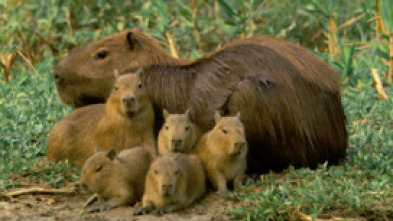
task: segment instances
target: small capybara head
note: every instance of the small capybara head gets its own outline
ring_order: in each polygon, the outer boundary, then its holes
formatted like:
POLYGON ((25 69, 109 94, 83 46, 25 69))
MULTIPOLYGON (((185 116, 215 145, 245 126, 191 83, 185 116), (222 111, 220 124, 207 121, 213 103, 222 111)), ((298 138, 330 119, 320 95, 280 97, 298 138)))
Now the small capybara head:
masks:
POLYGON ((167 157, 158 157, 153 163, 150 168, 148 176, 152 179, 156 186, 156 189, 161 197, 170 197, 176 193, 176 189, 180 186, 180 182, 185 182, 184 172, 182 168, 177 164, 175 160, 167 157))
POLYGON ((215 120, 216 124, 212 130, 212 137, 214 137, 214 141, 218 143, 217 147, 221 148, 227 154, 233 156, 237 156, 247 151, 247 142, 245 136, 244 128, 243 124, 240 119, 240 112, 235 116, 222 117, 220 113, 217 110, 215 113, 215 120))
POLYGON ((196 141, 196 136, 195 125, 192 124, 189 117, 189 110, 188 108, 184 114, 171 114, 164 108, 163 113, 165 120, 165 122, 160 132, 160 135, 164 141, 168 147, 170 152, 177 152, 188 153, 194 145, 196 141))
POLYGON ((139 68, 136 72, 129 74, 119 75, 116 69, 115 71, 115 76, 116 80, 111 94, 108 99, 108 105, 113 105, 118 106, 118 111, 123 114, 127 116, 132 116, 137 113, 142 109, 143 109, 146 104, 150 102, 148 96, 145 86, 142 79, 143 69, 139 68))
POLYGON ((95 152, 91 157, 86 160, 83 167, 80 179, 79 184, 83 190, 88 190, 92 192, 97 193, 101 192, 107 187, 108 183, 102 183, 105 181, 110 180, 109 178, 116 173, 117 168, 114 161, 116 157, 116 150, 112 149, 108 151, 100 151, 96 146, 95 152))

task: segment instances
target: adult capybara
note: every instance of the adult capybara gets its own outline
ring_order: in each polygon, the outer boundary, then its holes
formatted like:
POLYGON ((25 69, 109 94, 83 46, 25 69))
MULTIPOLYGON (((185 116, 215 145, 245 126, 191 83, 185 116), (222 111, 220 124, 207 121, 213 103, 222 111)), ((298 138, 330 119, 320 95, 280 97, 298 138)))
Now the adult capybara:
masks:
MULTIPOLYGON (((214 110, 222 110, 227 115, 235 115, 240 110, 249 146, 248 163, 249 172, 265 172, 272 169, 279 170, 291 165, 296 167, 307 166, 313 168, 326 161, 330 164, 338 163, 340 159, 344 159, 348 139, 345 116, 341 102, 339 87, 339 75, 325 62, 298 46, 289 42, 268 37, 261 37, 234 41, 215 53, 191 63, 179 65, 155 65, 145 69, 146 86, 154 106, 156 116, 162 117, 161 109, 165 108, 171 113, 181 113, 190 107, 190 118, 204 132, 214 127, 214 110)), ((78 75, 83 75, 83 69, 90 66, 75 65, 71 68, 78 75)), ((59 65, 56 71, 68 73, 67 66, 59 65)), ((100 96, 100 90, 107 90, 97 86, 92 93, 100 96)), ((74 51, 67 59, 73 59, 79 56, 78 51, 74 51)), ((73 82, 73 86, 83 88, 88 84, 73 82)), ((156 129, 162 127, 163 121, 157 120, 156 129)))
POLYGON ((47 156, 49 160, 60 161, 68 159, 72 163, 76 165, 82 165, 88 157, 94 153, 94 147, 98 146, 105 151, 113 148, 118 151, 135 146, 142 145, 149 149, 153 155, 156 155, 156 146, 153 132, 154 120, 154 112, 141 76, 141 69, 139 69, 136 74, 122 75, 117 78, 111 94, 106 104, 96 104, 77 109, 62 119, 50 132, 48 141, 47 156))
POLYGON ((115 150, 103 151, 98 150, 90 157, 86 161, 83 167, 79 184, 84 187, 97 194, 99 198, 99 202, 92 205, 87 212, 92 212, 108 210, 117 207, 127 205, 132 205, 141 199, 143 194, 145 183, 145 178, 152 160, 151 154, 143 147, 135 147, 135 148, 123 150, 117 156, 115 150))
POLYGON ((144 214, 152 212, 161 214, 173 212, 185 208, 203 196, 206 189, 204 168, 197 156, 180 153, 170 153, 157 157, 151 166, 147 175, 145 189, 142 201, 142 207, 135 209, 133 214, 138 215, 144 214))
POLYGON ((158 154, 161 155, 168 153, 173 152, 189 153, 193 148, 197 142, 198 138, 198 130, 194 124, 190 121, 189 116, 189 109, 183 114, 171 114, 164 108, 163 113, 165 120, 165 122, 160 131, 158 137, 157 142, 157 146, 158 154))
POLYGON ((132 68, 141 67, 153 64, 183 64, 187 62, 185 59, 177 59, 171 56, 150 37, 137 29, 126 31, 110 36, 86 46, 77 48, 70 51, 68 56, 60 61, 54 71, 54 76, 59 97, 66 104, 76 107, 84 106, 88 104, 103 103, 109 95, 113 85, 114 79, 112 74, 114 69, 121 70, 128 68, 132 68))
POLYGON ((217 190, 217 194, 223 196, 228 194, 227 185, 228 181, 233 181, 235 190, 238 190, 242 185, 242 181, 247 165, 247 153, 248 149, 244 131, 244 127, 240 119, 240 111, 235 117, 221 117, 220 113, 217 110, 215 117, 216 124, 213 129, 202 136, 194 150, 191 152, 198 156, 204 166, 207 176, 213 185, 217 190))

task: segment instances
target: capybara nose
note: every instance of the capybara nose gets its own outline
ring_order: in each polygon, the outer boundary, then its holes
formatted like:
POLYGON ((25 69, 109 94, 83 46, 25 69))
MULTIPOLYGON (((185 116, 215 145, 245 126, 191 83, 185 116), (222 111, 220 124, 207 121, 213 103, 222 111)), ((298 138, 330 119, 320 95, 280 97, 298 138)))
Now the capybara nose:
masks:
POLYGON ((89 189, 87 183, 83 182, 77 182, 76 184, 75 182, 75 187, 76 191, 80 192, 85 191, 87 191, 89 189))
POLYGON ((234 153, 237 154, 241 153, 241 152, 245 145, 245 142, 241 141, 242 142, 236 142, 234 145, 234 153))
POLYGON ((127 96, 123 97, 123 102, 128 103, 134 103, 136 99, 135 98, 134 96, 127 96))
POLYGON ((170 193, 173 186, 172 184, 163 184, 162 187, 164 194, 168 195, 170 193))
POLYGON ((60 83, 62 79, 59 73, 57 72, 55 72, 54 75, 54 79, 56 83, 60 83))
POLYGON ((172 139, 172 146, 174 151, 175 149, 175 151, 180 149, 182 144, 182 140, 180 139, 172 139))

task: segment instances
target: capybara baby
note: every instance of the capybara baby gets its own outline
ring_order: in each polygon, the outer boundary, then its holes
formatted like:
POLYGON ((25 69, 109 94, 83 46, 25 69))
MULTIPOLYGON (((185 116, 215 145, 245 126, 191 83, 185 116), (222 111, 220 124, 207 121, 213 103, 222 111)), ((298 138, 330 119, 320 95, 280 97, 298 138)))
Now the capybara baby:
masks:
POLYGON ((134 210, 134 215, 139 215, 149 213, 151 212, 161 214, 173 212, 185 208, 203 196, 206 187, 205 180, 205 175, 203 167, 197 156, 180 153, 168 153, 155 159, 150 168, 146 178, 146 184, 141 207, 134 210))
POLYGON ((95 153, 85 161, 83 168, 79 184, 92 192, 97 194, 99 198, 99 202, 94 204, 87 210, 90 212, 109 210, 116 207, 127 205, 132 205, 136 202, 141 200, 143 194, 145 183, 145 178, 152 160, 151 153, 143 147, 135 147, 135 148, 123 150, 117 156, 115 150, 111 149, 108 151, 101 151, 97 149, 95 153))
POLYGON ((177 152, 186 153, 190 152, 195 145, 197 141, 198 137, 197 130, 196 126, 190 121, 189 116, 189 112, 188 108, 184 114, 171 114, 164 108, 163 113, 165 120, 165 122, 160 131, 158 137, 157 146, 158 150, 158 154, 161 155, 172 152, 177 152))
POLYGON ((154 116, 152 105, 146 92, 144 84, 141 78, 143 70, 138 69, 137 73, 122 75, 116 77, 116 82, 106 104, 96 104, 77 109, 62 119, 50 132, 48 142, 47 156, 49 160, 60 161, 67 160, 76 165, 82 165, 88 157, 93 154, 95 146, 99 146, 102 150, 108 150, 113 147, 117 152, 123 149, 141 145, 149 149, 153 155, 156 155, 156 148, 155 139, 153 134, 154 116))
POLYGON ((227 185, 228 181, 233 181, 235 190, 238 190, 242 185, 242 180, 246 169, 247 161, 247 155, 248 149, 244 131, 244 127, 240 119, 240 111, 235 117, 221 117, 220 113, 216 111, 215 116, 216 124, 212 130, 202 136, 193 152, 200 158, 206 171, 207 176, 217 190, 217 194, 223 196, 228 193, 227 185))

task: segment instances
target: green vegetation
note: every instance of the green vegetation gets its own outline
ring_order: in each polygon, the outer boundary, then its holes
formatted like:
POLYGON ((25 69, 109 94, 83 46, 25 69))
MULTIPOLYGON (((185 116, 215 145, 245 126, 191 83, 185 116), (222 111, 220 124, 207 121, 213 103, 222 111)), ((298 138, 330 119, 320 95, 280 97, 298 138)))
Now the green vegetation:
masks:
POLYGON ((239 202, 237 208, 227 212, 241 219, 256 220, 274 219, 283 220, 306 214, 312 218, 351 217, 381 217, 385 219, 393 219, 393 92, 388 73, 393 67, 392 57, 393 46, 392 27, 392 1, 384 0, 323 1, 311 0, 242 0, 172 1, 157 0, 147 1, 89 1, 83 2, 67 0, 60 1, 30 0, 2 0, 0 4, 0 59, 1 63, 0 92, 0 188, 6 190, 20 185, 21 180, 38 181, 59 188, 78 178, 79 171, 66 163, 52 165, 45 161, 46 143, 49 130, 72 109, 62 105, 57 98, 52 75, 53 68, 58 57, 65 55, 69 48, 96 40, 104 36, 129 28, 139 27, 159 40, 171 52, 168 42, 172 39, 180 57, 196 58, 214 51, 230 40, 253 35, 271 35, 297 42, 335 66, 342 75, 342 98, 348 121, 350 141, 347 157, 341 165, 329 167, 322 165, 316 170, 290 168, 282 173, 269 173, 255 185, 250 185, 229 198, 239 202), (375 68, 385 88, 387 99, 382 99, 383 93, 376 91, 370 69, 375 68))

